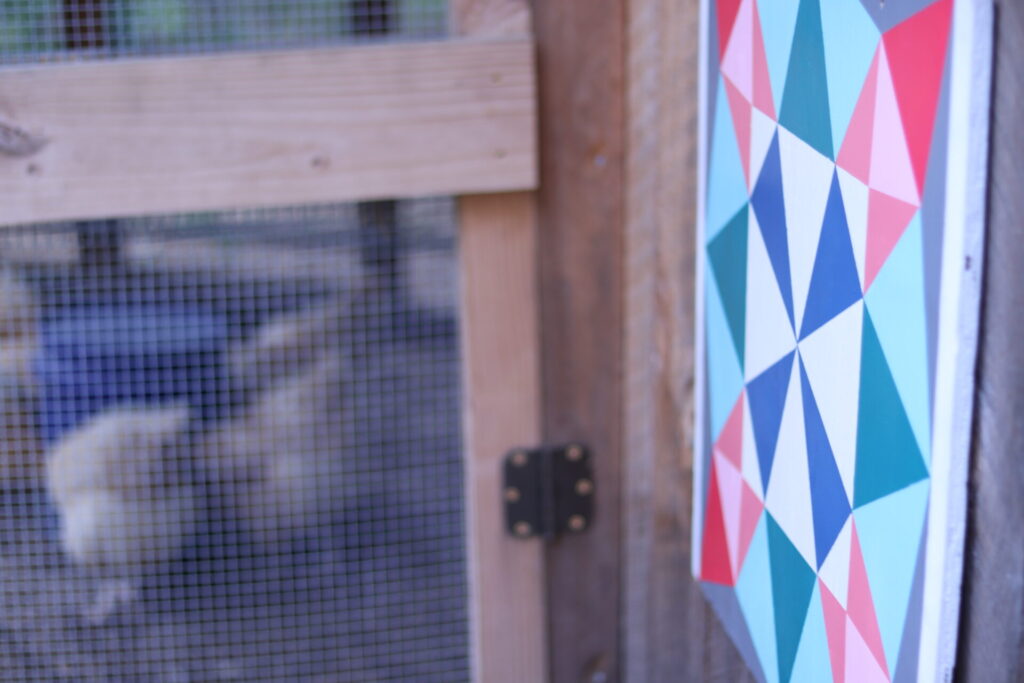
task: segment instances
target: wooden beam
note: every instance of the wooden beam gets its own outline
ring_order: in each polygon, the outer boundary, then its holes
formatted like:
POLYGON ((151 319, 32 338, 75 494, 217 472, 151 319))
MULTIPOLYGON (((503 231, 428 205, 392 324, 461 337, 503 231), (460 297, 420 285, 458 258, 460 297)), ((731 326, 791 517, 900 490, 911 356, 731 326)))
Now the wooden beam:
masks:
POLYGON ((543 363, 544 435, 547 441, 581 440, 591 445, 596 481, 594 522, 586 533, 552 542, 547 551, 547 587, 552 681, 620 681, 621 503, 623 374, 624 120, 625 0, 537 0, 532 4, 539 60, 541 188, 538 192, 543 363))
POLYGON ((527 38, 501 41, 460 41, 176 58, 77 63, 0 69, 0 144, 12 131, 40 141, 42 148, 32 153, 0 155, 0 195, 5 199, 0 224, 250 207, 439 194, 465 194, 532 189, 536 184, 533 47, 527 38))
POLYGON ((1021 417, 1024 412, 1024 323, 1020 313, 1024 300, 1024 244, 1019 237, 1024 218, 1024 197, 1020 190, 1024 177, 1024 141, 1019 132, 1019 118, 1024 99, 1024 82, 1019 67, 1024 59, 1024 4, 1011 0, 996 3, 988 227, 976 390, 974 440, 969 489, 969 504, 961 620, 956 681, 1016 681, 1024 679, 1024 537, 1019 529, 1024 516, 1024 472, 1020 460, 1024 439, 1021 417))
POLYGON ((696 238, 699 42, 700 0, 628 0, 626 234, 624 416, 625 443, 624 482, 623 680, 635 683, 672 680, 745 682, 754 680, 691 576, 691 531, 694 352, 694 297, 696 238))
MULTIPOLYGON (((538 444, 541 437, 541 397, 539 308, 537 281, 538 244, 535 194, 523 193, 459 197, 465 416, 465 474, 467 501, 467 549, 470 571, 470 621, 473 680, 482 683, 547 682, 548 664, 543 548, 542 541, 513 539, 505 531, 501 498, 501 462, 509 447, 538 444)), ((451 0, 452 32, 460 36, 522 39, 529 35, 529 9, 524 0, 451 0)))

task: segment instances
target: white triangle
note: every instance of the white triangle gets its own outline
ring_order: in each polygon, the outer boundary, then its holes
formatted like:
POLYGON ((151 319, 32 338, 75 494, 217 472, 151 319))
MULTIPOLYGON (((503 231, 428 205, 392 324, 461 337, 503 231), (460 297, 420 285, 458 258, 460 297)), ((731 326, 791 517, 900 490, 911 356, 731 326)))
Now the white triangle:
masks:
POLYGON ((824 583, 843 608, 847 608, 849 574, 851 543, 851 523, 852 517, 848 517, 835 540, 818 573, 824 583))
POLYGON ((792 370, 765 502, 767 509, 803 557, 810 567, 816 567, 812 508, 807 457, 801 385, 799 374, 799 363, 794 359, 792 370))
POLYGON ((795 319, 798 324, 802 320, 835 163, 780 126, 779 131, 780 156, 783 181, 783 192, 795 319))
POLYGON ((744 368, 745 380, 750 381, 795 348, 796 341, 754 210, 748 211, 748 239, 745 337, 746 336, 744 368))
POLYGON ((750 163, 749 174, 751 190, 755 186, 777 127, 775 121, 755 107, 752 107, 749 163, 750 163))
POLYGON ((720 453, 716 453, 715 457, 723 519, 730 562, 735 573, 738 553, 741 519, 742 481, 741 474, 729 460, 720 453))
POLYGON ((753 71, 753 63, 751 50, 753 21, 751 0, 743 0, 737 12, 727 47, 724 54, 720 69, 723 74, 728 77, 747 101, 752 101, 753 97, 752 75, 753 71))
POLYGON ((859 300, 799 343, 800 352, 848 500, 852 505, 854 467, 856 456, 856 447, 863 317, 863 301, 859 300))
POLYGON ((841 168, 836 168, 841 191, 860 284, 863 292, 864 280, 864 270, 868 213, 868 203, 869 187, 841 168))
POLYGON ((762 488, 762 482, 760 474, 760 466, 758 460, 748 399, 744 396, 743 407, 743 434, 742 457, 741 462, 743 479, 760 501, 763 499, 762 488))

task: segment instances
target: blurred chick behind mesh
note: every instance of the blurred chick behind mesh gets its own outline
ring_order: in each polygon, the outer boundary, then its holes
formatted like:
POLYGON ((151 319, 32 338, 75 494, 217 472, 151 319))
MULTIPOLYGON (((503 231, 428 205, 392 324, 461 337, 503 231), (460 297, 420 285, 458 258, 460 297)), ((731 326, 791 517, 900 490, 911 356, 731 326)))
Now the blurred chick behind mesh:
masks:
POLYGON ((344 390, 345 366, 339 354, 328 352, 306 369, 266 390, 237 418, 226 423, 208 435, 203 448, 205 467, 213 474, 231 514, 254 541, 269 548, 286 549, 286 544, 322 532, 322 526, 330 522, 331 514, 342 495, 345 448, 344 390))
POLYGON ((9 270, 0 270, 0 489, 19 489, 36 487, 41 484, 44 458, 36 427, 37 407, 37 391, 32 366, 38 344, 37 334, 38 304, 31 290, 9 270))
POLYGON ((157 408, 117 407, 97 416, 62 439, 54 448, 47 462, 48 491, 59 509, 61 547, 76 563, 95 570, 104 579, 93 604, 86 608, 86 617, 98 624, 112 614, 122 603, 133 601, 142 577, 155 566, 176 559, 196 527, 203 501, 191 480, 187 451, 189 411, 186 405, 157 408))

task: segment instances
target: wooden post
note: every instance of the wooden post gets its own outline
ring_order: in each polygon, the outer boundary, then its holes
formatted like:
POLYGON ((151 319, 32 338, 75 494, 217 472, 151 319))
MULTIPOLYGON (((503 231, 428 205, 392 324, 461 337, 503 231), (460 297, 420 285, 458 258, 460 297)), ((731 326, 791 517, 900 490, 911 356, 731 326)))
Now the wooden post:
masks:
POLYGON ((556 541, 548 546, 546 565, 551 678, 555 681, 620 681, 620 646, 622 567, 621 507, 623 448, 624 312, 625 50, 625 0, 536 0, 533 4, 539 63, 541 189, 538 194, 542 361, 544 408, 543 434, 546 441, 582 440, 591 447, 596 482, 594 522, 586 533, 556 541))
POLYGON ((1024 319, 1020 316, 1024 299, 1024 244, 1021 240, 1021 227, 1024 223, 1024 197, 1019 190, 1024 180, 1024 140, 1020 133, 1019 112, 1024 99, 1024 84, 1018 68, 1024 58, 1024 5, 1014 0, 997 1, 990 161, 989 214, 975 407, 975 432, 969 488, 969 505, 964 574, 964 586, 956 679, 969 682, 1016 681, 1024 679, 1024 537, 1020 531, 1024 515, 1024 469, 1020 462, 1024 447, 1024 344, 1024 319))
MULTIPOLYGON (((465 438, 465 480, 470 603, 471 655, 474 681, 482 683, 542 683, 549 680, 542 541, 513 539, 505 531, 501 498, 501 463, 508 448, 538 444, 541 437, 541 399, 539 309, 537 285, 538 240, 534 193, 523 192, 459 197, 459 218, 465 438)), ((451 8, 453 31, 459 35, 496 38, 521 38, 528 35, 529 12, 524 0, 453 0, 451 8)))

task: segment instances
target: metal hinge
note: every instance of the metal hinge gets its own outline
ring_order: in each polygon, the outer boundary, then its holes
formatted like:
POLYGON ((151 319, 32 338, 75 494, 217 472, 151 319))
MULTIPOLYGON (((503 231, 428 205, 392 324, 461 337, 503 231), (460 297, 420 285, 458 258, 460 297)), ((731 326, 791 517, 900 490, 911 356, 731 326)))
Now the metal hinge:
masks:
POLYGON ((508 453, 504 461, 503 494, 508 532, 519 538, 541 537, 552 538, 563 533, 581 533, 590 526, 593 514, 594 484, 589 451, 583 444, 573 443, 565 445, 543 447, 532 449, 516 449, 508 453))

